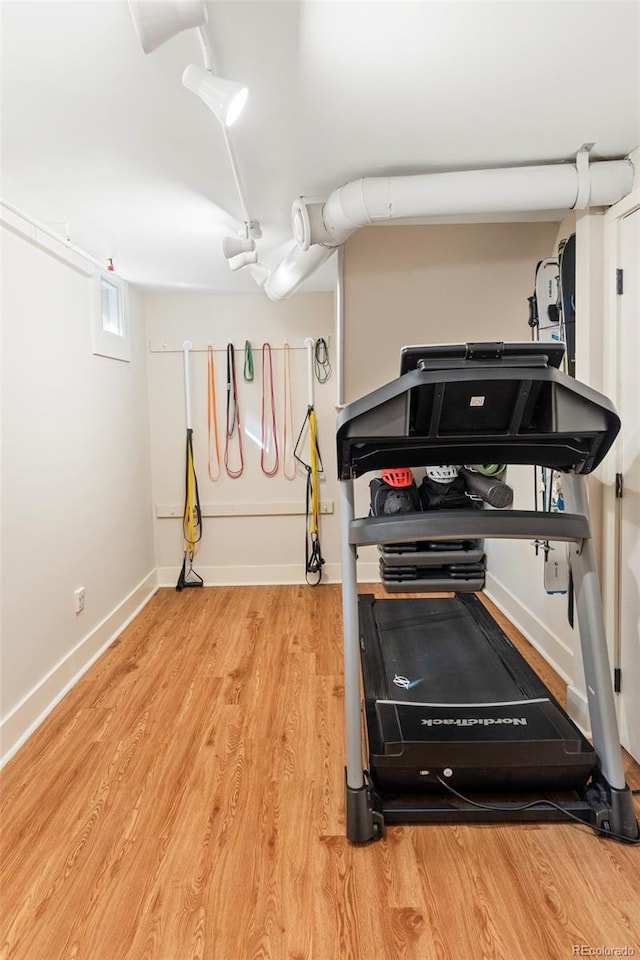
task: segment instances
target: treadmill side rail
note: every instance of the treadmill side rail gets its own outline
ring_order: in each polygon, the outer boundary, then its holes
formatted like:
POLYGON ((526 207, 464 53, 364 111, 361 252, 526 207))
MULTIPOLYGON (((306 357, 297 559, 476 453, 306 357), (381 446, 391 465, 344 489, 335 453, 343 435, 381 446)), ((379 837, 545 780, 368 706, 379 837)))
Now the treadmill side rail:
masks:
POLYGON ((590 537, 589 521, 585 515, 579 513, 551 512, 539 513, 534 511, 512 510, 507 511, 485 510, 439 510, 399 515, 369 517, 354 519, 349 525, 349 543, 360 546, 377 544, 410 542, 420 540, 468 540, 492 538, 565 541, 579 543, 590 537))
MULTIPOLYGON (((599 583, 592 539, 586 539, 581 549, 571 548, 571 558, 580 638, 593 740, 602 773, 611 790, 612 799, 611 816, 611 830, 635 840, 639 832, 632 795, 626 784, 625 779, 615 705, 612 671, 609 659, 599 583)), ((587 513, 589 508, 585 477, 568 475, 564 480, 565 496, 570 509, 587 513)))
MULTIPOLYGON (((341 504, 341 531, 343 643, 345 693, 346 761, 347 788, 356 791, 363 790, 365 785, 363 769, 360 697, 360 662, 357 583, 357 559, 355 547, 349 543, 349 528, 354 516, 354 493, 352 481, 340 484, 341 504)), ((347 810, 352 809, 348 803, 347 810)))

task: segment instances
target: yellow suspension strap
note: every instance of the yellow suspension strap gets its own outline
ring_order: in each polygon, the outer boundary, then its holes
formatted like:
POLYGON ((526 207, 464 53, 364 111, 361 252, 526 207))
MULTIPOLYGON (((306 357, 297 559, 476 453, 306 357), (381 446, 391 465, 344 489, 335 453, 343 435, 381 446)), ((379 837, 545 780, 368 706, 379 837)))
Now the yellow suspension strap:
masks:
POLYGON ((193 562, 197 544, 200 540, 202 535, 202 517, 199 496, 197 478, 195 470, 193 448, 193 432, 191 424, 191 413, 189 371, 189 351, 192 345, 188 340, 183 344, 184 358, 185 390, 186 420, 187 420, 186 445, 185 498, 183 516, 183 529, 184 551, 183 562, 176 586, 177 591, 190 587, 203 587, 203 579, 193 569, 193 562))
POLYGON ((294 453, 295 459, 307 470, 306 499, 305 509, 306 515, 305 554, 305 579, 308 584, 314 586, 320 583, 322 576, 322 567, 325 562, 322 556, 319 535, 320 500, 319 493, 319 476, 323 469, 318 442, 316 413, 314 407, 309 407, 303 424, 299 434, 294 453), (308 428, 309 438, 309 464, 297 454, 305 429, 308 428), (318 578, 313 580, 309 577, 318 578))
POLYGON ((311 338, 307 338, 308 375, 308 402, 307 413, 298 437, 294 451, 295 459, 307 470, 306 501, 305 567, 305 580, 310 585, 318 585, 322 578, 322 567, 325 562, 322 556, 319 533, 320 498, 319 489, 319 476, 323 469, 319 446, 316 414, 313 402, 313 384, 312 353, 314 342, 311 338), (309 461, 307 464, 297 453, 306 427, 309 433, 309 461))
POLYGON ((317 434, 317 422, 315 410, 312 408, 309 413, 310 461, 309 477, 310 481, 310 529, 311 551, 307 558, 307 573, 317 573, 320 580, 321 574, 321 566, 324 562, 321 555, 319 537, 319 521, 320 509, 319 486, 319 472, 318 468, 319 452, 317 434))

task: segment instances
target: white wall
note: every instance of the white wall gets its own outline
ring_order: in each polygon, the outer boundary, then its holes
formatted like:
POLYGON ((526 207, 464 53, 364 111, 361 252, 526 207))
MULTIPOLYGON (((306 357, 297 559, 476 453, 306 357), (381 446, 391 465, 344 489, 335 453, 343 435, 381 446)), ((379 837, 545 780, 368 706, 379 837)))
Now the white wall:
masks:
POLYGON ((59 244, 28 228, 20 218, 9 217, 2 227, 2 614, 2 679, 1 696, 2 754, 10 755, 80 673, 119 630, 155 587, 151 510, 145 354, 137 297, 131 296, 132 358, 129 364, 91 354, 92 267, 59 244), (74 589, 86 587, 86 609, 77 616, 74 611, 74 589))
MULTIPOLYGON (((307 412, 306 354, 302 344, 306 337, 324 337, 330 344, 330 355, 335 362, 333 341, 334 298, 332 293, 303 293, 281 304, 272 303, 261 292, 254 295, 149 294, 143 299, 148 339, 149 397, 154 511, 159 506, 174 506, 181 512, 184 499, 185 415, 182 343, 187 338, 195 348, 190 360, 195 461, 201 502, 204 512, 235 509, 235 516, 205 516, 194 568, 208 584, 304 582, 305 476, 301 471, 292 482, 283 476, 283 345, 286 339, 294 346, 291 355, 294 443, 307 412), (207 343, 214 345, 220 434, 224 445, 226 390, 226 343, 234 342, 246 469, 239 479, 228 478, 223 465, 221 478, 213 483, 207 471, 207 343), (261 398, 261 346, 266 340, 272 347, 281 466, 275 478, 265 477, 260 468, 261 398), (254 350, 255 380, 251 383, 243 382, 243 347, 248 338, 254 350), (273 504, 287 505, 299 513, 280 516, 273 504), (244 516, 246 509, 259 509, 263 515, 244 516), (178 349, 161 351, 162 344, 178 349)), ((321 517, 320 536, 325 564, 322 582, 339 579, 339 553, 335 440, 335 375, 325 384, 314 385, 320 445, 325 471, 320 497, 333 502, 335 513, 321 517)), ((175 585, 182 559, 182 519, 154 519, 156 561, 161 584, 175 585)), ((308 440, 303 447, 303 455, 308 457, 308 440)))

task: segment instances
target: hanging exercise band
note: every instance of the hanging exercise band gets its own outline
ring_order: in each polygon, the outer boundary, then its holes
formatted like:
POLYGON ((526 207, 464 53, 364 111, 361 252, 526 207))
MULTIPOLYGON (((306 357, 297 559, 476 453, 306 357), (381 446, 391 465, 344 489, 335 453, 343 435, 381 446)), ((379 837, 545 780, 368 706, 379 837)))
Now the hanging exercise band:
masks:
POLYGON ((207 412, 208 434, 208 473, 211 480, 216 481, 220 478, 221 468, 220 440, 219 435, 214 354, 213 346, 208 345, 207 391, 207 412))
POLYGON ((306 416, 299 434, 294 453, 295 458, 307 470, 306 503, 305 507, 306 517, 305 548, 305 579, 308 584, 314 586, 320 584, 322 577, 322 567, 325 562, 322 556, 319 535, 320 500, 319 495, 319 476, 323 469, 318 439, 316 414, 314 406, 313 387, 313 352, 314 342, 312 338, 307 338, 305 342, 307 349, 308 373, 308 403, 306 416), (296 452, 300 444, 305 428, 308 427, 309 439, 309 463, 305 462, 296 452))
POLYGON ((238 478, 242 475, 244 467, 242 436, 238 398, 235 358, 235 351, 232 343, 227 344, 227 380, 226 387, 227 391, 226 410, 226 430, 224 460, 225 466, 228 476, 234 479, 238 478), (229 464, 230 454, 230 441, 236 433, 237 439, 239 466, 233 469, 229 464))
POLYGON ((283 472, 286 479, 290 481, 295 479, 296 471, 293 444, 293 409, 292 398, 290 357, 291 349, 289 343, 285 341, 284 348, 284 382, 283 393, 284 401, 283 424, 283 472))
POLYGON ((328 346, 326 340, 322 337, 315 340, 314 353, 314 370, 317 381, 322 384, 327 382, 331 375, 332 370, 329 358, 328 346))
POLYGON ((189 352, 192 346, 188 340, 183 343, 186 422, 186 456, 185 499, 183 517, 184 558, 176 586, 177 591, 190 587, 203 587, 203 579, 193 569, 193 562, 196 546, 202 535, 202 518, 193 453, 193 432, 191 422, 190 382, 189 373, 189 352))
POLYGON ((269 342, 265 342, 262 347, 262 395, 261 418, 261 451, 260 464, 262 472, 268 477, 272 477, 277 474, 279 467, 279 455, 273 373, 272 352, 269 342), (269 432, 274 442, 274 460, 270 468, 266 462, 266 451, 269 441, 269 432), (268 426, 266 420, 271 420, 268 426))
POLYGON ((249 340, 246 339, 244 349, 244 360, 243 377, 246 382, 252 382, 254 379, 254 366, 252 346, 249 340))

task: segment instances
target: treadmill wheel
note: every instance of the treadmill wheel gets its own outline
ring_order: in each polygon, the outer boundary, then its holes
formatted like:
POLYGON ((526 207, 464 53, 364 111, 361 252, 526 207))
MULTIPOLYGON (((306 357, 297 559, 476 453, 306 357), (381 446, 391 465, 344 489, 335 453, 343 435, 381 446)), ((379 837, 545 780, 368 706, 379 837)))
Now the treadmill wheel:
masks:
POLYGON ((372 824, 373 840, 378 840, 384 838, 386 832, 384 818, 382 814, 374 810, 372 813, 372 824))

